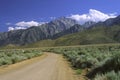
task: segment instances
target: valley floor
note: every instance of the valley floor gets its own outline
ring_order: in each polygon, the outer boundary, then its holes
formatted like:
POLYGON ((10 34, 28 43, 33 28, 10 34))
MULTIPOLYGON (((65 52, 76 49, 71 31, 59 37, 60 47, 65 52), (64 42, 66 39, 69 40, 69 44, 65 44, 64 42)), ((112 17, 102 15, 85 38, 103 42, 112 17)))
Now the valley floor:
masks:
POLYGON ((0 80, 79 80, 72 69, 70 67, 66 60, 60 55, 52 53, 46 53, 42 56, 31 60, 29 60, 18 63, 5 67, 1 67, 0 70, 0 80))

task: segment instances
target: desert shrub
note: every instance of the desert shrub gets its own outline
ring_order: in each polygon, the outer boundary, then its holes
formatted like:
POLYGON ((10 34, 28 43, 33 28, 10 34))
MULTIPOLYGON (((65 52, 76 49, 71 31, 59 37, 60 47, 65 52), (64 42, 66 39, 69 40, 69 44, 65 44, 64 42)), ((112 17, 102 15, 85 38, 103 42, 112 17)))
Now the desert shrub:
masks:
POLYGON ((20 49, 22 50, 0 50, 0 66, 5 65, 13 64, 21 61, 35 57, 39 56, 43 53, 39 50, 31 50, 33 49, 26 50, 20 49))
POLYGON ((0 66, 10 64, 12 64, 12 62, 10 58, 8 57, 4 57, 0 58, 0 66))
POLYGON ((116 54, 114 54, 114 55, 108 58, 102 62, 100 63, 102 64, 100 64, 96 67, 91 70, 87 75, 89 78, 93 78, 97 73, 102 73, 100 74, 104 73, 103 74, 105 73, 113 70, 117 72, 118 71, 120 70, 120 53, 116 54))
POLYGON ((104 74, 97 74, 93 80, 119 80, 120 78, 120 72, 115 73, 117 72, 113 71, 110 71, 112 72, 108 72, 104 74))

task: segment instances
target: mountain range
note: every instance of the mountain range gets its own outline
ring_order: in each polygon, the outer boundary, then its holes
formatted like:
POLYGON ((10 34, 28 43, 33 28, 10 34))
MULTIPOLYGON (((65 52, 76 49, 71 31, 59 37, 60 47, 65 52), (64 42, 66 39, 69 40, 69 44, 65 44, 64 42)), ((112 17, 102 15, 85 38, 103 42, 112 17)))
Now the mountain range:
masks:
POLYGON ((44 24, 40 26, 34 26, 24 30, 17 30, 1 33, 0 34, 0 45, 14 44, 17 45, 23 45, 35 42, 41 40, 47 39, 51 39, 52 36, 64 30, 66 30, 70 28, 72 26, 78 23, 76 21, 69 18, 62 17, 60 18, 59 18, 55 20, 48 23, 44 24))
POLYGON ((47 46, 59 46, 72 45, 76 45, 93 44, 110 43, 119 43, 120 41, 120 16, 117 16, 119 17, 109 19, 103 22, 99 22, 95 23, 96 22, 89 21, 82 25, 81 25, 76 21, 70 18, 62 17, 49 22, 39 26, 34 26, 24 30, 17 30, 6 32, 0 33, 0 46, 4 46, 12 44, 12 45, 16 45, 30 47, 30 46, 34 47, 34 46, 38 47, 47 46))

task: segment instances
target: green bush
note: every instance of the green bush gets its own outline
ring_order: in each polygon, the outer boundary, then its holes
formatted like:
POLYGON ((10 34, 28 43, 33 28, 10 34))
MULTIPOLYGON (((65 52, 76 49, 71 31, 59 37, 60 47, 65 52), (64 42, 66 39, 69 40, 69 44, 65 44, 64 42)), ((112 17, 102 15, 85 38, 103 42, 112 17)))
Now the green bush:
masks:
POLYGON ((104 74, 97 74, 93 80, 119 80, 120 78, 120 71, 116 73, 115 71, 110 71, 112 72, 108 72, 104 74))
POLYGON ((5 65, 14 64, 21 61, 28 59, 30 59, 34 57, 40 56, 42 53, 41 51, 36 49, 37 50, 28 49, 30 50, 26 50, 20 49, 22 50, 1 50, 0 53, 0 66, 5 65))
POLYGON ((120 53, 116 54, 114 54, 114 55, 108 58, 102 62, 100 63, 102 64, 100 64, 96 67, 91 70, 87 75, 89 78, 92 78, 98 73, 104 74, 105 73, 113 70, 117 72, 118 71, 120 70, 120 53))

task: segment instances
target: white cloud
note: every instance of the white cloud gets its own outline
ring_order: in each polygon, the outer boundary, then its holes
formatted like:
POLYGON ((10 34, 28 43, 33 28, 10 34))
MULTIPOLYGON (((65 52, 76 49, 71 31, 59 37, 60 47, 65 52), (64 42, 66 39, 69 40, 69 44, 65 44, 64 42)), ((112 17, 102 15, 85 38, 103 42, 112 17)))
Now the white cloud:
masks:
POLYGON ((56 17, 50 17, 51 21, 52 20, 56 19, 56 17))
POLYGON ((16 23, 16 26, 27 27, 35 26, 39 26, 41 24, 38 22, 33 21, 27 22, 24 21, 16 23))
POLYGON ((25 27, 15 27, 14 29, 16 30, 23 29, 28 29, 25 27))
MULTIPOLYGON (((23 21, 19 22, 13 25, 15 27, 8 27, 8 31, 10 31, 22 29, 26 29, 33 26, 39 26, 46 23, 47 22, 42 22, 30 21, 28 22, 23 21)), ((7 25, 7 24, 6 23, 6 25, 7 25)))
POLYGON ((116 17, 116 13, 108 14, 106 14, 94 9, 90 9, 89 12, 90 13, 79 15, 81 14, 77 14, 69 16, 69 18, 75 19, 76 20, 81 24, 82 24, 88 21, 92 21, 96 22, 100 21, 104 21, 110 18, 115 18, 116 17))
POLYGON ((8 27, 8 31, 13 31, 15 29, 12 27, 8 27))
POLYGON ((24 27, 8 27, 8 31, 10 31, 22 29, 28 29, 24 27))
POLYGON ((6 25, 10 25, 12 24, 8 22, 7 24, 6 22, 6 25))

